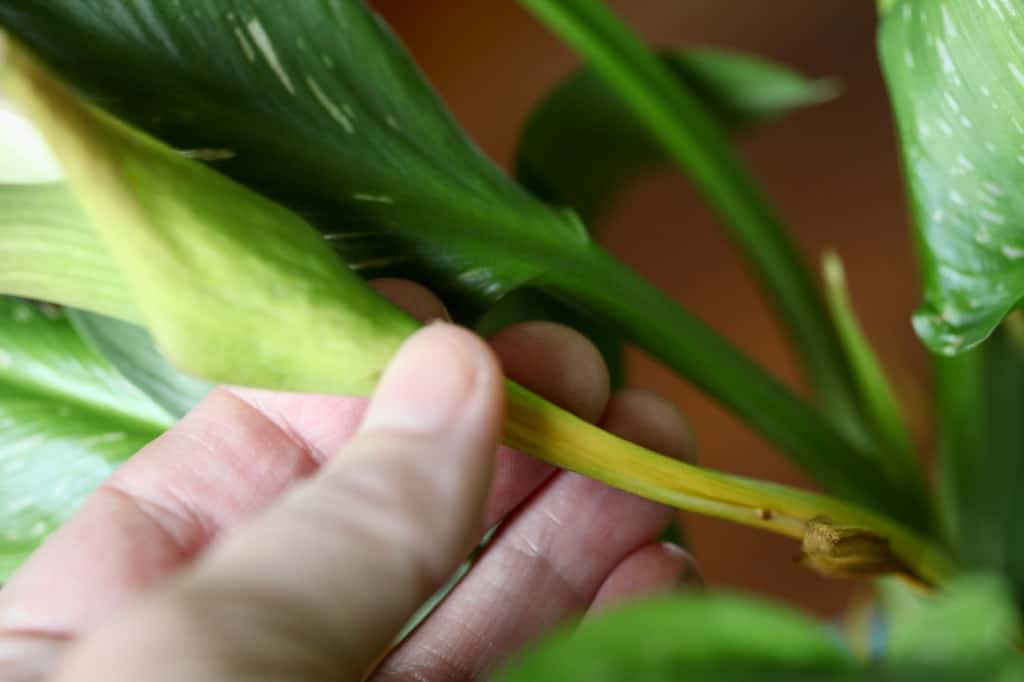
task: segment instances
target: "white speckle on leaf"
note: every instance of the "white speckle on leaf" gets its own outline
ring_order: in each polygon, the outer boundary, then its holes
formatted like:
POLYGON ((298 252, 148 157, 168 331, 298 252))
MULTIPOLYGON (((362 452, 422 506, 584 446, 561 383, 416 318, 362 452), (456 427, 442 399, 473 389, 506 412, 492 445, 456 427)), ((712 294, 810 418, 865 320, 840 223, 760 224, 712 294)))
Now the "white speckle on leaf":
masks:
POLYGON ((963 154, 959 154, 958 157, 957 162, 966 169, 970 171, 974 171, 975 167, 973 163, 965 156, 963 154))
POLYGON ((379 236, 379 233, 375 231, 360 231, 358 232, 349 232, 329 233, 324 235, 324 239, 328 241, 342 241, 352 239, 366 238, 368 237, 379 236))
POLYGON ((28 532, 32 538, 39 538, 47 534, 49 530, 49 525, 43 521, 38 521, 31 526, 28 532))
POLYGON ((991 234, 986 230, 982 228, 975 233, 974 238, 976 242, 980 244, 985 245, 991 244, 992 240, 991 234))
POLYGON ((987 181, 982 183, 984 188, 988 193, 994 196, 1003 196, 1004 192, 999 186, 991 182, 987 181))
POLYGON ((951 38, 956 38, 958 35, 956 28, 949 13, 947 8, 944 5, 941 10, 946 35, 951 38))
POLYGON ((349 134, 353 134, 355 130, 354 126, 351 120, 342 110, 320 87, 318 83, 311 77, 307 75, 306 80, 307 85, 322 108, 327 111, 330 117, 349 134))
POLYGON ((228 160, 235 158, 236 152, 230 149, 214 149, 203 149, 181 150, 179 153, 183 156, 190 159, 207 162, 212 162, 228 160))
POLYGON ((952 191, 949 196, 951 201, 956 204, 960 206, 965 206, 966 203, 962 195, 956 191, 952 191))
POLYGON ((295 89, 290 77, 281 64, 272 42, 259 18, 253 18, 247 25, 247 29, 255 44, 264 57, 270 67, 290 94, 295 94, 295 89))
POLYGON ((936 48, 940 58, 944 73, 955 73, 955 65, 945 44, 941 39, 936 39, 936 48))
POLYGON ((249 62, 256 62, 256 55, 254 50, 244 32, 239 27, 235 27, 234 32, 238 41, 241 45, 244 54, 249 62))
POLYGON ((83 447, 89 447, 120 442, 126 438, 126 434, 122 432, 110 432, 99 434, 81 439, 78 443, 83 447))
POLYGON ((1008 67, 1014 77, 1021 86, 1024 86, 1024 73, 1021 69, 1017 64, 1013 62, 1009 62, 1008 67))
POLYGON ((396 130, 400 129, 399 128, 399 124, 396 118, 392 115, 388 115, 384 118, 387 125, 396 130))
POLYGON ((358 271, 366 269, 391 265, 409 260, 407 256, 398 256, 394 257, 383 257, 348 263, 350 269, 354 271, 358 271))
POLYGON ((961 123, 965 128, 969 129, 973 128, 973 125, 968 117, 963 114, 959 119, 961 123))
POLYGON ((388 204, 394 204, 394 199, 390 195, 382 194, 356 193, 351 195, 354 200, 371 203, 388 204))
POLYGON ((1001 248, 1002 254, 1009 259, 1016 260, 1024 258, 1024 249, 1018 248, 1013 246, 1005 245, 1001 248))
POLYGON ((984 220, 993 224, 1001 225, 1006 223, 1006 218, 1003 214, 996 213, 988 209, 984 208, 979 211, 979 216, 984 220))
POLYGON ((914 69, 914 60, 912 51, 909 48, 904 50, 904 60, 906 65, 908 69, 914 69))

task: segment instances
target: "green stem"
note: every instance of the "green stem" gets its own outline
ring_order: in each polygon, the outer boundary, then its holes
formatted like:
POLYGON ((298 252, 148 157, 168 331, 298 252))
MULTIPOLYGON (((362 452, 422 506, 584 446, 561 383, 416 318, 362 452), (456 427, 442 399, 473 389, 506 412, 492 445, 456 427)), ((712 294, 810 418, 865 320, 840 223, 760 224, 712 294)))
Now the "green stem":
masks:
POLYGON ((613 486, 670 506, 767 530, 789 537, 803 539, 812 520, 827 518, 830 522, 884 539, 890 551, 918 578, 931 585, 943 583, 955 574, 955 568, 944 552, 905 527, 883 516, 831 498, 786 487, 710 471, 663 456, 621 439, 569 414, 512 382, 507 382, 508 411, 504 442, 558 466, 570 469, 613 486))
POLYGON ((922 470, 918 462, 912 438, 898 401, 881 364, 861 328, 848 293, 843 265, 837 254, 829 251, 823 257, 823 272, 826 289, 826 299, 849 362, 865 413, 865 420, 870 427, 879 449, 885 453, 879 464, 889 480, 900 482, 903 489, 915 491, 914 495, 922 500, 929 499, 922 470))
POLYGON ((927 502, 920 491, 909 490, 880 476, 876 462, 853 446, 819 411, 799 398, 702 322, 685 311, 673 300, 599 247, 593 246, 584 256, 550 271, 538 282, 543 288, 584 305, 622 330, 628 340, 640 346, 728 407, 783 451, 831 493, 889 515, 916 529, 925 530, 930 527, 927 502), (595 281, 606 282, 605 287, 592 286, 595 281))
POLYGON ((677 81, 633 32, 597 0, 522 0, 523 4, 579 51, 692 179, 719 216, 738 247, 756 273, 784 321, 806 364, 815 386, 827 410, 841 427, 853 432, 860 426, 861 417, 845 359, 812 277, 747 170, 732 151, 728 139, 696 97, 677 81))

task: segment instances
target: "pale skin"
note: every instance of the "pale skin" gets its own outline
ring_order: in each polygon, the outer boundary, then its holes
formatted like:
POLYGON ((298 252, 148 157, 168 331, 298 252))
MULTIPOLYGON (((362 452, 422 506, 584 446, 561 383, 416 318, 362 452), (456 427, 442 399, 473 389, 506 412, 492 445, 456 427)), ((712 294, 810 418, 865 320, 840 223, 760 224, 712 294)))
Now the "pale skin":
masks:
MULTIPOLYGON (((591 343, 570 329, 549 323, 525 323, 506 329, 488 343, 453 325, 435 322, 410 338, 389 367, 372 401, 218 388, 175 427, 128 462, 31 559, 0 593, 0 680, 249 682, 256 681, 467 681, 483 679, 523 645, 552 627, 622 600, 698 582, 691 558, 680 548, 655 541, 672 511, 497 446, 503 413, 501 382, 503 373, 611 432, 672 456, 689 457, 692 447, 686 424, 671 403, 638 390, 609 393, 607 370, 591 343), (424 600, 440 586, 490 526, 505 522, 471 571, 436 611, 403 644, 392 646, 395 635, 424 600)), ((377 289, 423 320, 443 317, 443 306, 429 291, 407 281, 381 280, 377 289)))

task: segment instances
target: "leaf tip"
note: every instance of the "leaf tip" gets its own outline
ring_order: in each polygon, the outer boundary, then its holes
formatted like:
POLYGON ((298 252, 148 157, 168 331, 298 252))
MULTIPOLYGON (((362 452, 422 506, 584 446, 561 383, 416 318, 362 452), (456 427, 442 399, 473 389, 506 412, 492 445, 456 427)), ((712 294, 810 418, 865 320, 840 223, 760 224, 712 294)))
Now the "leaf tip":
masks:
POLYGON ((844 90, 842 81, 837 77, 829 76, 815 80, 810 85, 809 100, 809 104, 821 104, 829 102, 839 98, 843 94, 844 90))
POLYGON ((845 283, 845 272, 842 261, 837 252, 830 249, 825 251, 822 257, 822 272, 825 283, 829 290, 844 290, 846 286, 845 283))

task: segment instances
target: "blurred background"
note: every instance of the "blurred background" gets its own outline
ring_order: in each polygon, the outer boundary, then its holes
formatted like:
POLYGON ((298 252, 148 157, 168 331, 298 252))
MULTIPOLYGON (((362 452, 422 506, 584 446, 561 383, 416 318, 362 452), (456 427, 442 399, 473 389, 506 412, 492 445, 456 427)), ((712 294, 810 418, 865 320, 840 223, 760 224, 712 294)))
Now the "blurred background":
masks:
MULTIPOLYGON (((778 60, 812 76, 835 76, 842 82, 843 96, 831 103, 797 113, 746 136, 737 143, 792 228, 806 258, 817 269, 822 249, 835 248, 843 257, 857 310, 908 408, 917 435, 927 434, 927 363, 908 323, 917 295, 909 227, 890 112, 876 58, 874 2, 842 0, 614 0, 610 3, 653 45, 701 44, 733 48, 778 60)), ((521 125, 537 101, 579 61, 513 0, 430 0, 378 0, 374 4, 396 29, 470 135, 502 166, 510 167, 521 125)), ((714 220, 682 176, 666 168, 624 192, 602 229, 606 246, 788 383, 799 386, 799 376, 776 322, 714 220)), ((707 519, 687 518, 691 542, 709 584, 782 598, 822 615, 835 615, 867 586, 820 578, 796 565, 797 544, 767 534, 707 519)), ((754 434, 682 381, 639 353, 629 357, 629 383, 664 393, 683 407, 698 437, 701 464, 728 471, 805 486, 808 481, 754 434)))

